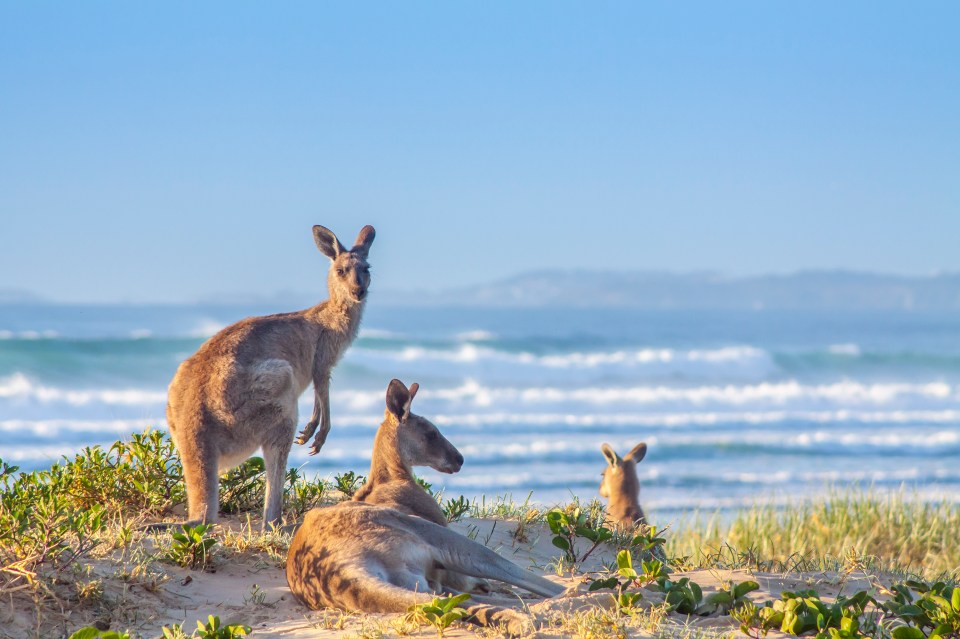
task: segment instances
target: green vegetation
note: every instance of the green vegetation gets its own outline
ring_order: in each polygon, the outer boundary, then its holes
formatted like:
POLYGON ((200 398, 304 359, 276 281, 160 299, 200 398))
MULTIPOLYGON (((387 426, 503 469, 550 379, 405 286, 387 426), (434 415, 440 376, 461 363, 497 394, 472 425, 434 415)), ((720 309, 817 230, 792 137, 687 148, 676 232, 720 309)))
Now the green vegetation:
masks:
POLYGON ((445 598, 441 597, 435 598, 430 602, 411 606, 407 614, 408 621, 419 626, 429 624, 435 628, 439 637, 443 637, 446 629, 452 624, 468 616, 467 611, 459 606, 471 597, 467 592, 459 595, 445 598))
POLYGON ((912 571, 933 579, 945 575, 960 576, 960 505, 948 502, 930 503, 909 499, 902 494, 884 495, 856 491, 842 494, 833 494, 821 501, 806 502, 785 508, 765 504, 736 514, 728 524, 716 517, 706 523, 698 522, 674 533, 667 545, 668 554, 695 558, 695 565, 715 565, 720 556, 731 549, 739 549, 740 558, 760 569, 790 569, 809 570, 832 568, 830 559, 842 563, 842 558, 854 555, 878 569, 912 571))
POLYGON ((208 524, 200 524, 193 526, 183 525, 180 532, 171 533, 172 542, 165 555, 167 559, 180 566, 195 569, 205 569, 209 562, 211 549, 218 543, 217 539, 206 534, 213 526, 208 524))
POLYGON ((553 536, 552 541, 553 545, 564 551, 564 556, 568 563, 574 566, 585 560, 603 543, 612 539, 614 535, 613 531, 603 525, 603 513, 586 512, 578 506, 565 510, 555 509, 548 512, 546 516, 547 523, 553 536), (582 554, 577 551, 577 538, 582 538, 590 542, 589 546, 582 554))
POLYGON ((130 639, 130 636, 127 632, 119 633, 115 631, 104 631, 100 630, 95 627, 84 627, 70 635, 69 639, 130 639))
POLYGON ((348 498, 352 498, 354 494, 364 483, 366 479, 364 475, 358 474, 353 471, 348 471, 344 473, 335 475, 333 479, 333 483, 334 487, 348 498))
POLYGON ((471 510, 471 503, 466 497, 461 495, 460 498, 448 500, 441 505, 441 507, 448 522, 454 522, 459 520, 467 513, 471 510))
MULTIPOLYGON (((601 503, 594 501, 544 510, 504 497, 469 501, 463 496, 446 501, 434 494, 450 522, 468 515, 511 520, 510 536, 520 544, 546 533, 559 551, 558 566, 584 572, 588 556, 617 557, 605 572, 589 574, 590 590, 611 589, 616 604, 607 612, 571 614, 557 624, 576 636, 622 636, 641 628, 660 637, 705 637, 695 625, 671 626, 678 619, 728 615, 744 634, 758 639, 770 632, 811 635, 818 639, 960 639, 960 506, 946 502, 930 504, 904 496, 854 492, 785 508, 764 506, 669 531, 643 526, 632 532, 606 527, 601 503), (786 573, 830 571, 842 582, 851 570, 865 575, 873 587, 850 595, 822 596, 805 584, 770 601, 756 596, 756 581, 729 582, 713 592, 704 592, 694 576, 675 573, 699 567, 786 573)), ((220 478, 223 511, 248 517, 246 526, 190 527, 144 536, 142 524, 182 513, 184 497, 181 466, 169 438, 159 431, 148 431, 107 447, 88 447, 47 470, 25 473, 0 459, 0 596, 13 609, 33 610, 22 636, 70 636, 67 627, 98 621, 73 633, 71 639, 142 637, 135 631, 101 630, 103 621, 132 629, 143 623, 128 592, 155 592, 170 578, 163 560, 198 570, 245 558, 259 566, 282 566, 290 534, 277 530, 260 534, 250 520, 263 510, 263 461, 255 457, 220 478)), ((333 486, 320 479, 306 481, 299 468, 287 472, 284 515, 293 522, 311 508, 351 496, 364 480, 352 471, 336 476, 333 486)), ((418 622, 434 626, 439 634, 462 617, 462 598, 448 597, 417 608, 418 622)), ((250 630, 211 618, 189 637, 240 637, 250 630)), ((164 638, 187 639, 181 627, 164 627, 164 638)))

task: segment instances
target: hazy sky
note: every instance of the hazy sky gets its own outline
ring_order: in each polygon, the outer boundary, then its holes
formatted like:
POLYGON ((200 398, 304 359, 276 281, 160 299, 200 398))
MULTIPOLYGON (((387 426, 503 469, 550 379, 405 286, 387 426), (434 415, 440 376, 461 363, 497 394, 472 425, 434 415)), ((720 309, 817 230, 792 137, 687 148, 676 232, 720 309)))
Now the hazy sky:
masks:
POLYGON ((437 288, 473 283, 536 268, 715 270, 735 274, 837 267, 913 273, 960 269, 960 3, 956 2, 757 2, 434 2, 331 3, 321 2, 0 2, 0 288, 21 288, 55 299, 95 301, 200 299, 209 294, 324 290, 326 262, 312 243, 311 224, 325 224, 349 243, 366 222, 379 232, 371 253, 376 288, 437 288))

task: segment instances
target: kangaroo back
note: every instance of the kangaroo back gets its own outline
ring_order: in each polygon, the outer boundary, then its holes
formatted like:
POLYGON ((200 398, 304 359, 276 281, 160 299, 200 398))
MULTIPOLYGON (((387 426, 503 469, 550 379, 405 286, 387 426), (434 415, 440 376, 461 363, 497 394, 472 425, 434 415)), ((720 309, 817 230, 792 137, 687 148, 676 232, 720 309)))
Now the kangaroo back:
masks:
POLYGON ((646 523, 646 519, 639 502, 640 487, 637 472, 637 465, 645 456, 648 446, 644 443, 637 444, 625 457, 620 457, 609 444, 603 443, 601 449, 608 464, 603 472, 599 493, 608 499, 608 519, 617 525, 631 527, 639 523, 646 523))

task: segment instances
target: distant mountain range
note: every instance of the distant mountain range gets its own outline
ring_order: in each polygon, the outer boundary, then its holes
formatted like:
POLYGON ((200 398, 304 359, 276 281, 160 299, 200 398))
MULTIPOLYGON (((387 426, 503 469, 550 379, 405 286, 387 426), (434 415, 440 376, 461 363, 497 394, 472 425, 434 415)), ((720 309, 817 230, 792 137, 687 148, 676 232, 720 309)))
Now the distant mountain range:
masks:
POLYGON ((960 310, 960 273, 939 274, 930 276, 903 276, 845 271, 806 271, 793 274, 732 277, 709 273, 610 272, 559 271, 552 270, 527 273, 490 283, 437 292, 374 292, 383 304, 417 306, 535 307, 616 307, 646 309, 891 310, 960 310))
MULTIPOLYGON (((960 311, 960 273, 945 273, 927 276, 903 276, 838 270, 805 271, 792 274, 733 277, 714 273, 616 272, 546 270, 526 273, 489 283, 437 291, 393 291, 374 288, 371 294, 377 305, 416 307, 558 308, 583 307, 696 310, 834 310, 859 311, 903 309, 912 310, 960 311)), ((265 296, 223 293, 199 299, 194 303, 221 305, 261 305, 277 308, 301 308, 317 303, 320 292, 310 294, 288 291, 279 291, 265 296)), ((0 304, 41 304, 49 302, 22 290, 0 289, 0 304)))

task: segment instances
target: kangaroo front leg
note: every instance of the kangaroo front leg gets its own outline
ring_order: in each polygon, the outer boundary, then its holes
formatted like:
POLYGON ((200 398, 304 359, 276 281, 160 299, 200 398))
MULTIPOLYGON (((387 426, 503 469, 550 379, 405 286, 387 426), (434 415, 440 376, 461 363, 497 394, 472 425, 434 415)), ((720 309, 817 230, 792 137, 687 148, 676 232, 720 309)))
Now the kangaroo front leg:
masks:
POLYGON ((298 435, 295 441, 298 445, 303 445, 311 438, 316 430, 321 418, 321 407, 326 404, 321 399, 319 386, 314 384, 314 403, 311 416, 305 427, 298 435))
POLYGON ((311 421, 315 430, 318 424, 314 421, 319 411, 319 430, 316 434, 309 452, 310 455, 317 455, 324 444, 331 426, 329 402, 329 393, 330 375, 328 371, 318 376, 314 381, 315 391, 315 400, 314 411, 311 421))

